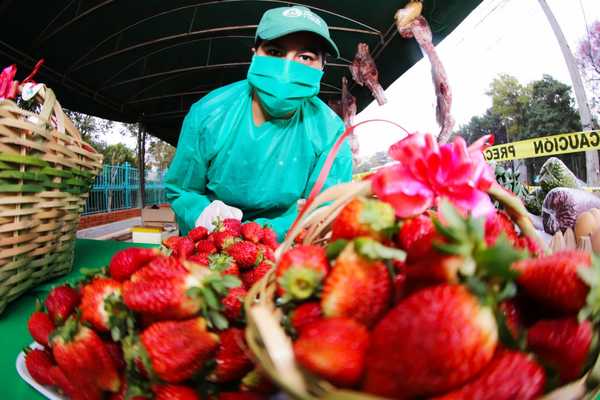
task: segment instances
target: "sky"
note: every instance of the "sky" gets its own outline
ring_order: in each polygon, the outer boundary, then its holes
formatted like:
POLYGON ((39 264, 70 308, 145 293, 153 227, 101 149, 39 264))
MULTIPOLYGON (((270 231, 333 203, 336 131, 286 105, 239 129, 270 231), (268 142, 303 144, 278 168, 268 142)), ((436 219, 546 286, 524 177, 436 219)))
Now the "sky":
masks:
MULTIPOLYGON (((439 44, 436 48, 446 70, 453 93, 452 115, 456 121, 455 128, 467 123, 474 116, 483 114, 491 105, 491 98, 485 95, 491 81, 502 72, 513 75, 523 84, 543 78, 543 74, 548 74, 560 81, 571 85, 570 77, 563 57, 553 32, 537 0, 484 0, 458 27, 439 44)), ((355 122, 376 118, 384 118, 398 123, 409 131, 438 133, 439 129, 435 120, 435 95, 432 83, 429 62, 425 57, 405 73, 386 90, 388 103, 379 107, 375 101, 356 116, 355 122)), ((586 36, 585 18, 588 24, 600 19, 600 0, 547 0, 572 50, 576 49, 579 41, 586 36)), ((403 136, 398 129, 383 123, 369 123, 356 129, 362 157, 384 150, 403 136)))

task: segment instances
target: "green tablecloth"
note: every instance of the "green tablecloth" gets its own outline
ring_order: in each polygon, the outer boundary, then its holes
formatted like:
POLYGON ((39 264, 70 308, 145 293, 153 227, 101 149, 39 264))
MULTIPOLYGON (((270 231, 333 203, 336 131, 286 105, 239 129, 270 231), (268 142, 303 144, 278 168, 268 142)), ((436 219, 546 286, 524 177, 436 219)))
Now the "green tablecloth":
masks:
POLYGON ((51 288, 67 281, 74 282, 81 277, 80 268, 95 268, 107 265, 112 255, 117 251, 124 248, 133 246, 148 247, 155 247, 155 245, 148 245, 128 243, 113 241, 104 241, 80 239, 76 243, 75 258, 73 270, 70 274, 48 282, 43 285, 31 290, 8 306, 0 318, 0 378, 2 399, 18 400, 43 399, 41 395, 20 378, 16 370, 16 357, 21 350, 33 341, 27 330, 27 322, 29 315, 34 311, 36 298, 44 299, 51 288))

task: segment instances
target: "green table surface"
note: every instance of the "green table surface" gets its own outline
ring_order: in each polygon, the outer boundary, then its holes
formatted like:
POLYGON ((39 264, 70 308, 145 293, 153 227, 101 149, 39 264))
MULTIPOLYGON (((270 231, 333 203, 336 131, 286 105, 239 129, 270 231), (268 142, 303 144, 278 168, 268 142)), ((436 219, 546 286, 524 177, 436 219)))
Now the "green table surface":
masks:
POLYGON ((20 378, 16 370, 16 359, 20 351, 33 341, 27 329, 27 321, 30 314, 34 311, 37 298, 44 299, 50 289, 65 282, 75 282, 82 277, 80 270, 84 268, 97 268, 107 265, 114 253, 121 249, 134 246, 143 247, 156 247, 156 245, 149 245, 110 241, 80 239, 76 241, 74 266, 70 274, 57 278, 29 291, 9 305, 0 316, 0 383, 2 388, 0 398, 8 400, 43 399, 44 397, 20 378))

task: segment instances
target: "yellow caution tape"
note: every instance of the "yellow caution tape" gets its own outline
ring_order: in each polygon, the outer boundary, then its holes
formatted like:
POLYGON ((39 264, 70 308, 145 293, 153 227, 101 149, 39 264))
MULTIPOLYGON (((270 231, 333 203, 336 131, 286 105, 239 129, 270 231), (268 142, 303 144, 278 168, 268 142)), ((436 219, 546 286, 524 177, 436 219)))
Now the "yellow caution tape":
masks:
POLYGON ((504 161, 572 153, 600 149, 600 131, 596 130, 561 134, 531 139, 488 147, 484 152, 484 156, 487 161, 504 161))

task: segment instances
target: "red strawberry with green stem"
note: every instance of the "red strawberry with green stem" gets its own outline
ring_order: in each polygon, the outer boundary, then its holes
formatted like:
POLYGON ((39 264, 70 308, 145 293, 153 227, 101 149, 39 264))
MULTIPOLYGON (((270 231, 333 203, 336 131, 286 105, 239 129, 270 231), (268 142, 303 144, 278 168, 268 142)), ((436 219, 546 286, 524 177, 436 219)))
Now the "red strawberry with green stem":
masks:
POLYGON ((28 328, 29 332, 34 340, 39 343, 45 347, 49 347, 49 340, 51 335, 55 328, 54 324, 50 318, 46 313, 39 311, 35 311, 30 317, 28 321, 28 328))
POLYGON ((439 237, 431 218, 427 215, 421 215, 404 221, 398 233, 397 238, 398 245, 407 252, 407 263, 411 263, 416 262, 429 255, 433 250, 433 241, 439 237))
POLYGON ((57 364, 69 379, 90 389, 97 388, 105 391, 118 392, 121 384, 120 377, 108 350, 99 336, 92 330, 79 324, 74 318, 70 318, 62 327, 58 328, 52 339, 52 351, 57 364))
POLYGON ((543 394, 546 380, 544 369, 531 357, 524 353, 514 351, 500 350, 491 361, 475 379, 459 389, 434 399, 437 400, 458 400, 469 399, 492 400, 531 400, 538 399, 543 394))
POLYGON ((97 277, 82 288, 81 315, 81 319, 89 324, 95 329, 100 332, 106 332, 110 331, 113 335, 113 340, 119 340, 124 333, 126 319, 129 315, 123 303, 121 294, 122 288, 122 284, 114 279, 97 277))
POLYGON ((236 235, 236 236, 240 236, 241 234, 242 224, 240 220, 233 218, 225 218, 222 222, 223 228, 230 231, 236 235))
POLYGON ((189 231, 188 235, 187 235, 192 241, 197 242, 201 240, 203 240, 207 238, 209 233, 207 229, 203 226, 199 226, 189 231))
POLYGON ((274 268, 274 263, 270 261, 265 260, 255 267, 249 270, 242 272, 241 277, 243 283, 246 289, 250 290, 253 285, 259 281, 269 272, 274 268))
POLYGON ((223 251, 232 244, 239 240, 236 235, 232 232, 228 230, 223 230, 221 231, 216 231, 212 232, 209 236, 209 240, 211 240, 219 251, 223 251))
POLYGON ((462 385, 473 379, 489 363, 495 352, 498 335, 495 319, 491 309, 481 305, 478 299, 463 286, 444 284, 423 289, 409 296, 397 305, 377 324, 372 332, 367 360, 366 375, 364 390, 372 394, 393 398, 426 397, 446 392, 462 385))
POLYGON ((79 304, 80 300, 80 295, 77 290, 68 285, 63 285, 55 288, 50 292, 44 303, 45 306, 51 319, 58 325, 62 324, 71 314, 79 304))
POLYGON ((217 248, 213 241, 208 239, 204 239, 196 242, 196 249, 199 255, 200 254, 204 254, 208 255, 213 254, 217 252, 217 248))
POLYGON ((283 301, 304 300, 316 294, 324 278, 329 271, 329 262, 325 251, 322 247, 309 245, 301 245, 293 248, 285 252, 276 268, 277 288, 278 295, 283 301))
POLYGON ((130 278, 132 274, 160 255, 159 250, 155 249, 132 247, 117 252, 112 258, 109 265, 109 273, 112 278, 118 281, 122 282, 130 278))
MULTIPOLYGON (((218 349, 219 337, 207 330, 206 321, 202 318, 194 318, 189 320, 179 321, 165 321, 152 324, 142 332, 139 338, 139 344, 137 357, 141 358, 147 371, 164 381, 170 383, 177 383, 182 382, 194 376, 215 353, 218 349)), ((126 353, 132 350, 126 349, 126 353)))
POLYGON ((263 260, 263 256, 256 244, 248 241, 239 241, 228 246, 225 251, 230 256, 234 259, 237 264, 239 268, 243 270, 251 268, 259 264, 263 260))
POLYGON ((386 241, 395 227, 395 213, 392 206, 379 200, 356 197, 347 204, 332 223, 332 241, 339 239, 346 239, 350 240, 360 236, 369 237, 379 241, 386 241))
POLYGON ((386 258, 396 258, 403 261, 405 253, 400 250, 388 248, 369 238, 359 238, 346 245, 335 261, 332 269, 325 279, 321 299, 321 306, 325 317, 345 317, 352 318, 369 327, 379 320, 390 306, 392 298, 392 281, 386 265, 381 259, 386 258))
POLYGON ((235 381, 242 379, 253 367, 253 363, 248 356, 248 350, 245 342, 243 330, 236 328, 229 328, 219 334, 219 347, 215 357, 216 365, 215 369, 208 376, 209 381, 217 383, 223 383, 235 381))
POLYGON ((583 373, 590 357, 593 333, 592 324, 588 321, 578 322, 574 316, 560 319, 539 321, 529 328, 527 335, 527 347, 532 351, 545 363, 558 371, 562 383, 567 383, 580 377, 583 373))
POLYGON ((222 298, 221 302, 223 306, 223 313, 229 321, 236 321, 242 319, 244 301, 247 294, 246 288, 242 287, 236 287, 229 290, 226 296, 222 298))
POLYGON ((218 253, 220 254, 215 254, 208 257, 209 263, 209 267, 212 271, 216 271, 222 274, 226 275, 230 275, 239 276, 240 274, 239 268, 237 264, 234 259, 226 254, 218 253))
POLYGON ((524 260, 513 264, 513 269, 519 273, 517 281, 526 294, 541 304, 558 311, 569 313, 576 313, 585 306, 589 288, 587 284, 578 275, 579 268, 589 268, 591 264, 590 254, 582 251, 575 250, 560 252, 537 258, 524 260))
POLYGON ((244 239, 251 242, 257 244, 263 239, 264 233, 263 229, 258 223, 254 222, 247 222, 241 226, 241 234, 244 239))
POLYGON ((369 343, 369 333, 364 326, 349 318, 332 318, 318 320, 305 326, 300 335, 293 345, 296 361, 303 367, 316 375, 324 378, 334 384, 346 387, 351 387, 358 383, 364 371, 366 353, 369 343))

